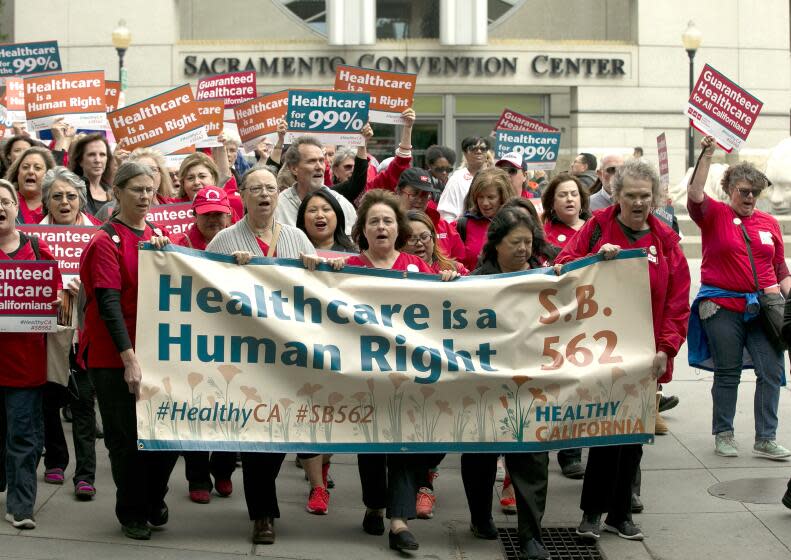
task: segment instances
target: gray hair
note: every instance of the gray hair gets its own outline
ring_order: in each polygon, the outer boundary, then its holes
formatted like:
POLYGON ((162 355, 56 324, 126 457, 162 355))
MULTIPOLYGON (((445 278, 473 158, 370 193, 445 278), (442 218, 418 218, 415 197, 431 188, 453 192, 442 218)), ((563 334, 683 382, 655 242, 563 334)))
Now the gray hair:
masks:
POLYGON ((135 162, 131 162, 127 161, 119 167, 114 177, 113 186, 119 189, 123 189, 130 180, 141 175, 145 175, 153 180, 153 173, 149 167, 135 162))
POLYGON ((66 183, 77 191, 79 198, 79 210, 81 213, 87 204, 87 190, 85 182, 77 175, 64 166, 56 166, 46 172, 42 182, 42 205, 45 216, 46 215, 51 196, 52 189, 56 181, 60 181, 66 183))
POLYGON ((747 181, 752 187, 764 189, 768 186, 768 179, 765 174, 758 170, 752 163, 746 162, 742 162, 738 164, 730 166, 724 173, 721 180, 721 186, 726 193, 730 194, 731 188, 741 181, 747 181))
POLYGON ((652 202, 655 206, 658 205, 661 199, 661 190, 657 171, 650 165, 639 160, 630 160, 617 170, 615 175, 612 180, 612 194, 614 199, 618 198, 623 187, 625 179, 629 177, 629 179, 646 181, 651 184, 652 194, 652 202))
POLYGON ((278 170, 274 167, 269 165, 257 164, 246 171, 242 176, 239 182, 238 187, 238 191, 241 192, 246 189, 246 184, 250 176, 254 173, 261 171, 266 171, 273 175, 272 176, 276 178, 278 174, 278 170))
POLYGON ((319 149, 323 149, 323 144, 314 136, 304 135, 297 138, 289 147, 283 157, 283 167, 290 167, 299 163, 300 157, 299 148, 303 145, 312 145, 318 147, 319 149))
POLYGON ((349 147, 344 146, 344 147, 337 149, 334 158, 333 156, 332 167, 336 167, 341 164, 345 160, 350 158, 354 159, 356 156, 356 150, 349 147))

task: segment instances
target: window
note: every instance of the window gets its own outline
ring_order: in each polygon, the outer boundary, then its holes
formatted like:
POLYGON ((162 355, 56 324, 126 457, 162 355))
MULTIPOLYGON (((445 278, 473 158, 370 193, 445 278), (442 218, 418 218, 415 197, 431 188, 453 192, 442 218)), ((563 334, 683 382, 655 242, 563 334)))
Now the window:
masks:
POLYGON ((418 2, 407 0, 376 0, 376 39, 439 38, 439 0, 422 0, 418 2))
POLYGON ((491 25, 507 15, 512 10, 518 7, 525 0, 488 0, 488 23, 491 25))
POLYGON ((283 5, 306 23, 317 32, 327 36, 326 15, 326 4, 325 0, 279 0, 283 5))

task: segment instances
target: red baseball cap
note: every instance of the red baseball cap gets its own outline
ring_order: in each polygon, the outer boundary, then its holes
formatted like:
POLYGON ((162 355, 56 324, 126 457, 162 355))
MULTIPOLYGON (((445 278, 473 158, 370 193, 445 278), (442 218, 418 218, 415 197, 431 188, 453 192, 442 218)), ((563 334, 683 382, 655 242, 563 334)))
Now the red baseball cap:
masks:
POLYGON ((200 190, 195 196, 192 203, 194 214, 201 215, 213 212, 219 212, 228 214, 232 214, 232 210, 226 192, 222 189, 215 186, 207 186, 200 190))

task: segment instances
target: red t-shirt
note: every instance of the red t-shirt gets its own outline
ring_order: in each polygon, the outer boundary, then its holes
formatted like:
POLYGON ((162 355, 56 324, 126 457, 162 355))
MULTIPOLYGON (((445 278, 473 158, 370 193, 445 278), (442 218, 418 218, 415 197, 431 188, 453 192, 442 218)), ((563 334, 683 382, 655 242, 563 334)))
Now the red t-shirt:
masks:
POLYGON ((26 224, 39 224, 43 219, 44 207, 42 203, 37 209, 31 210, 28 206, 26 200, 19 194, 19 209, 22 216, 22 222, 26 224))
MULTIPOLYGON (((474 270, 477 266, 479 257, 487 239, 488 230, 491 220, 487 218, 470 215, 466 215, 466 222, 464 226, 465 236, 464 240, 465 254, 462 262, 467 269, 474 270)), ((458 221, 451 224, 458 231, 458 221)))
POLYGON ((198 228, 196 224, 192 224, 185 233, 177 234, 171 238, 171 242, 175 245, 191 248, 198 250, 206 250, 207 242, 203 235, 198 228))
MULTIPOLYGON (((755 281, 741 226, 743 224, 751 241, 751 246, 760 290, 776 285, 790 273, 785 263, 783 239, 779 225, 775 218, 764 212, 756 210, 749 216, 738 216, 728 204, 715 200, 704 194, 704 199, 700 204, 688 199, 687 207, 691 218, 701 228, 702 246, 701 283, 728 290, 746 293, 755 291, 755 281)), ((746 303, 744 298, 719 298, 711 300, 722 307, 737 312, 744 312, 746 303)))
POLYGON ((578 230, 573 229, 561 221, 549 220, 544 225, 544 231, 548 242, 558 247, 563 248, 576 234, 578 230))
MULTIPOLYGON (((264 254, 264 256, 267 256, 268 254, 269 249, 269 245, 267 244, 257 237, 256 236, 256 240, 259 246, 264 254)), ((272 257, 276 257, 277 255, 277 250, 275 249, 273 253, 272 257)))
MULTIPOLYGON (((35 387, 43 385, 47 381, 46 334, 28 333, 0 333, 0 387, 35 387)), ((35 252, 28 240, 12 256, 0 251, 0 260, 36 260, 35 252)), ((39 240, 39 260, 55 260, 44 240, 39 240)), ((62 286, 60 274, 56 269, 59 290, 62 286)))
POLYGON ((95 292, 97 288, 115 289, 120 291, 122 314, 133 348, 135 344, 138 279, 138 242, 147 241, 157 233, 147 225, 141 235, 120 222, 114 220, 111 224, 116 233, 113 238, 101 229, 93 236, 82 255, 80 263, 80 276, 86 293, 85 323, 80 342, 80 346, 83 356, 87 356, 86 363, 89 368, 123 368, 123 363, 104 322, 100 317, 95 292), (115 243, 120 242, 120 247, 115 243))
MULTIPOLYGON (((400 252, 398 257, 389 270, 407 271, 414 272, 420 272, 434 275, 434 271, 420 258, 414 255, 404 252, 400 252)), ((365 255, 361 254, 350 257, 346 262, 347 265, 371 268, 375 268, 370 261, 365 255)))

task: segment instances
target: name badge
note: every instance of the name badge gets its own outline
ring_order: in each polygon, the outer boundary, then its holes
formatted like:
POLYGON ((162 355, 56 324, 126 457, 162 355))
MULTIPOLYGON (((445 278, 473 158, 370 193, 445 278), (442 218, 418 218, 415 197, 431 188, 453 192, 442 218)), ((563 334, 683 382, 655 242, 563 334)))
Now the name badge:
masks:
POLYGON ((649 253, 647 256, 648 261, 653 263, 656 264, 658 263, 658 260, 656 256, 652 254, 649 253))
POLYGON ((773 245, 773 241, 771 233, 772 232, 762 231, 759 230, 759 236, 762 244, 771 245, 773 245))

